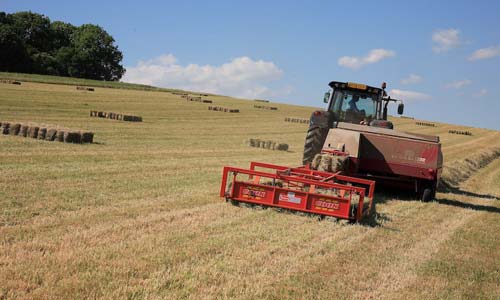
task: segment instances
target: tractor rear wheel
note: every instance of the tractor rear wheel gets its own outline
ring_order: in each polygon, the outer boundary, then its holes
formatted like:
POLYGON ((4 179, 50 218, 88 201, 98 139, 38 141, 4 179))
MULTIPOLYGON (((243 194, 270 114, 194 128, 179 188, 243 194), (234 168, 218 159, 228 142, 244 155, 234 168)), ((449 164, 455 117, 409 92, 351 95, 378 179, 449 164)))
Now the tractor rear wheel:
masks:
POLYGON ((308 129, 305 141, 303 157, 303 165, 309 164, 313 159, 315 155, 321 152, 324 143, 328 132, 328 128, 322 128, 315 126, 308 129))

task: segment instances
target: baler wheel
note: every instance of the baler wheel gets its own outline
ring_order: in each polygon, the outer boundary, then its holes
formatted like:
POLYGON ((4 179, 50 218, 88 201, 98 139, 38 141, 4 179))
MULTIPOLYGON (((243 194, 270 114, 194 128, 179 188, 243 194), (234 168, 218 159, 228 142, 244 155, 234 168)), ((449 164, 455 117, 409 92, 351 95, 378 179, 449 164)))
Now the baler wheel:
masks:
POLYGON ((314 126, 308 129, 305 141, 303 156, 303 165, 307 165, 312 161, 316 154, 320 153, 323 147, 326 137, 328 133, 328 128, 322 128, 314 126))
POLYGON ((425 182, 422 188, 421 197, 421 201, 424 202, 428 202, 434 200, 436 192, 436 188, 437 186, 436 182, 425 182))

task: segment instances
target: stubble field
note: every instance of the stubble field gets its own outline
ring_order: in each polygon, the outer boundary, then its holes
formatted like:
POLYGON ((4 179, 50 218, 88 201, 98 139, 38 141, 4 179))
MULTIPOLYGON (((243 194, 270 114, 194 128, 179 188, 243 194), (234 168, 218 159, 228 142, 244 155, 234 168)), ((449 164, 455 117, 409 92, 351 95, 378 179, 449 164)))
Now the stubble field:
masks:
POLYGON ((313 108, 272 103, 279 111, 253 109, 255 102, 219 96, 205 96, 219 106, 240 109, 241 113, 232 114, 207 110, 207 104, 190 102, 166 91, 146 91, 97 87, 95 92, 77 91, 73 85, 22 82, 20 86, 0 83, 0 121, 37 122, 95 131, 94 144, 77 145, 0 135, 0 299, 269 299, 500 299, 500 132, 436 123, 437 127, 416 126, 415 120, 394 118, 395 129, 440 135, 445 159, 444 176, 454 187, 438 194, 436 202, 424 203, 379 190, 376 199, 377 214, 374 223, 349 225, 275 211, 233 207, 217 197, 223 165, 246 167, 251 160, 294 166, 300 165, 306 125, 284 122, 285 117, 308 118, 313 108), (89 117, 89 110, 124 112, 142 116, 145 122, 135 123, 89 117), (290 144, 290 152, 272 151, 245 146, 248 138, 268 139, 290 144), (449 129, 470 130, 473 136, 447 134, 449 129))

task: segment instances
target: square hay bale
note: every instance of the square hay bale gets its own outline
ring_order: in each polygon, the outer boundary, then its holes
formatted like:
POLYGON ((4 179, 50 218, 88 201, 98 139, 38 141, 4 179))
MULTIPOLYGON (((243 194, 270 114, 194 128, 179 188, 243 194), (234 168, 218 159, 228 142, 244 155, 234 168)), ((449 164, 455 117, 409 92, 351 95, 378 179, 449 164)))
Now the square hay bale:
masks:
POLYGON ((13 124, 11 124, 9 130, 9 134, 12 135, 18 135, 20 130, 21 124, 17 123, 13 124))
POLYGON ((64 142, 65 131, 63 130, 58 129, 56 133, 55 141, 62 142, 64 142))
POLYGON ((37 126, 29 126, 28 132, 27 136, 31 138, 37 138, 38 136, 39 127, 37 126))
POLYGON ((95 88, 86 88, 87 91, 92 91, 93 93, 94 89, 95 88))
POLYGON ((280 151, 288 151, 289 147, 289 145, 285 143, 282 143, 278 144, 276 149, 280 151))
POLYGON ((37 138, 40 139, 44 140, 46 136, 47 130, 47 128, 39 128, 37 138))
POLYGON ((2 122, 1 129, 2 134, 6 134, 5 135, 9 134, 10 123, 8 122, 2 122))
POLYGON ((50 141, 54 141, 56 138, 57 130, 53 128, 49 128, 51 129, 48 129, 45 137, 45 140, 50 141))
POLYGON ((82 131, 81 134, 81 143, 93 143, 93 141, 94 133, 92 132, 86 131, 82 131))
POLYGON ((66 131, 64 134, 64 142, 67 143, 81 143, 81 136, 80 132, 74 131, 66 131))
POLYGON ((28 135, 28 131, 29 127, 28 125, 21 125, 20 131, 18 135, 21 136, 26 137, 28 135))

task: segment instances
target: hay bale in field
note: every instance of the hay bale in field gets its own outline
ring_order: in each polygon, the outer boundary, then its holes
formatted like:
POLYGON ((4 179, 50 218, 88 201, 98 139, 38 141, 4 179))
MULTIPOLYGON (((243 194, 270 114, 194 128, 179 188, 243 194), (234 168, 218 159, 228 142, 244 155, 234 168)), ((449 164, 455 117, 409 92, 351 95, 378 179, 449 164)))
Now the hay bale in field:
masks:
POLYGON ((18 135, 21 136, 26 137, 28 135, 28 131, 29 127, 28 125, 21 125, 20 131, 18 135))
POLYGON ((278 145, 276 149, 280 151, 288 151, 289 147, 289 145, 285 143, 282 143, 278 144, 278 145))
POLYGON ((37 126, 29 126, 29 127, 28 131, 27 136, 31 138, 37 138, 38 136, 39 127, 37 126))
POLYGON ((265 141, 264 144, 264 148, 269 149, 271 149, 271 145, 272 141, 268 140, 269 141, 265 141))
POLYGON ((13 124, 11 124, 9 130, 9 134, 12 135, 18 135, 20 130, 21 124, 17 123, 13 124))
POLYGON ((255 147, 256 141, 256 139, 250 138, 249 140, 249 144, 251 147, 255 147))
POLYGON ((45 137, 45 140, 49 141, 53 141, 57 138, 56 137, 57 130, 53 128, 49 128, 51 129, 48 129, 45 137))
POLYGON ((13 81, 10 83, 17 85, 21 85, 21 82, 17 81, 13 81))
POLYGON ((47 130, 47 128, 39 128, 37 138, 40 139, 44 140, 46 136, 47 130))
POLYGON ((62 142, 64 142, 65 131, 63 130, 58 129, 56 133, 55 141, 62 142))
POLYGON ((93 93, 94 89, 95 88, 86 88, 87 91, 92 91, 93 93))
POLYGON ((104 116, 104 112, 100 111, 97 113, 97 115, 98 117, 103 118, 104 116))
POLYGON ((81 143, 81 136, 80 132, 74 131, 68 131, 64 133, 64 142, 67 143, 81 143))
POLYGON ((1 129, 2 134, 6 134, 5 135, 9 134, 10 123, 8 122, 2 122, 1 129))
POLYGON ((212 103, 212 100, 204 100, 201 102, 206 103, 212 103))
POLYGON ((93 143, 93 139, 94 133, 92 132, 86 131, 82 131, 81 134, 81 143, 93 143))

